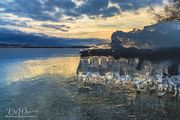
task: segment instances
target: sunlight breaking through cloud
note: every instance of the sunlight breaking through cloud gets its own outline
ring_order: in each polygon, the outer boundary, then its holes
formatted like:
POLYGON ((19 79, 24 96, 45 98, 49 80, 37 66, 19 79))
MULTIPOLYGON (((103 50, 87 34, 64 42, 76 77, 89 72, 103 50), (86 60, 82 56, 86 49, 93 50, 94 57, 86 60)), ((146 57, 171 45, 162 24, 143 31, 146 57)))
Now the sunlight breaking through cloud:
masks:
POLYGON ((117 0, 98 0, 100 1, 92 0, 88 0, 84 1, 80 0, 64 0, 60 1, 54 0, 50 2, 52 4, 48 4, 48 0, 35 0, 31 1, 31 4, 25 4, 28 2, 21 0, 12 0, 4 1, 4 0, 0 2, 0 10, 1 14, 0 23, 0 28, 4 28, 8 29, 19 30, 28 33, 44 34, 50 36, 70 38, 91 38, 110 39, 112 32, 117 30, 128 31, 132 30, 133 28, 137 28, 142 29, 144 26, 152 24, 154 22, 152 17, 147 13, 148 5, 153 5, 157 10, 162 8, 163 4, 167 3, 166 0, 160 0, 156 1, 144 0, 144 2, 140 2, 139 0, 135 1, 129 0, 123 3, 117 0))

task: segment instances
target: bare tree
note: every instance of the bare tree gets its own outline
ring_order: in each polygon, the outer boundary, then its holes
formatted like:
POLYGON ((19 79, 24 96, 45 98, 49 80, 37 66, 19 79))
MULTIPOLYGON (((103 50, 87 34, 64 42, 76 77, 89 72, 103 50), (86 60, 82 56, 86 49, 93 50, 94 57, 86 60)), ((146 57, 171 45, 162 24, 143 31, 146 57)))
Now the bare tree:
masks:
POLYGON ((160 21, 167 21, 180 20, 180 0, 169 0, 169 4, 164 7, 163 11, 157 12, 156 13, 153 7, 150 7, 149 12, 153 14, 155 19, 159 22, 160 21))

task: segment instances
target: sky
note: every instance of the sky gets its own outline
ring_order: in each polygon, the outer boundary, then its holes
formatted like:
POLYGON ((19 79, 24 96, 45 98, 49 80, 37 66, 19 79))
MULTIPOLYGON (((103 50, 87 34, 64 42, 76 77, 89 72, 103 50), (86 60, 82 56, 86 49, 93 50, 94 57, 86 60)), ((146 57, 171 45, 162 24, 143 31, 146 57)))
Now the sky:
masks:
POLYGON ((168 4, 167 0, 0 0, 0 29, 20 30, 20 31, 28 33, 40 34, 44 34, 50 36, 60 37, 67 38, 96 38, 110 40, 112 33, 118 30, 121 30, 126 32, 132 30, 133 28, 137 28, 141 29, 145 26, 150 25, 155 23, 153 17, 148 11, 149 7, 154 7, 156 11, 161 11, 161 10, 165 4, 168 4))

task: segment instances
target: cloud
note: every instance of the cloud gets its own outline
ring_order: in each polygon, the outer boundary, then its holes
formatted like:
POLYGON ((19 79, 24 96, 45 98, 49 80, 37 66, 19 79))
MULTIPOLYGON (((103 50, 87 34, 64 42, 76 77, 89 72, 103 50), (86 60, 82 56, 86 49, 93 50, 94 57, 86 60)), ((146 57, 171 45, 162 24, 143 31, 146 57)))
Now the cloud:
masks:
POLYGON ((57 25, 47 24, 43 24, 40 26, 50 28, 62 31, 63 32, 68 32, 70 28, 69 26, 63 25, 57 25))
POLYGON ((10 20, 6 19, 8 20, 2 19, 0 19, 0 26, 7 26, 5 25, 9 26, 20 27, 33 27, 29 25, 26 23, 28 22, 15 20, 10 20))
POLYGON ((31 18, 37 20, 42 20, 47 21, 45 20, 57 21, 61 21, 61 19, 65 16, 76 18, 76 17, 80 17, 84 15, 86 16, 90 16, 91 18, 96 17, 108 17, 113 16, 117 14, 119 14, 123 11, 134 10, 141 8, 148 5, 155 4, 160 4, 162 0, 29 0, 31 1, 23 0, 1 0, 0 3, 0 7, 3 11, 0 12, 11 13, 17 15, 21 17, 26 17, 31 18))
POLYGON ((80 14, 87 15, 93 17, 93 16, 98 17, 107 17, 112 16, 116 14, 119 14, 120 12, 120 11, 117 7, 113 6, 109 7, 109 0, 87 0, 84 4, 77 9, 77 10, 79 13, 80 14))
POLYGON ((161 3, 165 0, 109 0, 112 2, 110 3, 116 4, 120 7, 122 11, 133 10, 137 10, 137 9, 152 5, 159 4, 163 4, 161 3))
POLYGON ((0 6, 4 8, 6 12, 12 13, 20 16, 27 17, 34 19, 41 20, 49 20, 58 21, 61 16, 61 15, 65 14, 73 16, 71 15, 75 14, 69 9, 73 9, 76 6, 75 3, 70 0, 33 0, 29 1, 25 0, 12 0, 10 1, 2 1, 0 2, 0 6))

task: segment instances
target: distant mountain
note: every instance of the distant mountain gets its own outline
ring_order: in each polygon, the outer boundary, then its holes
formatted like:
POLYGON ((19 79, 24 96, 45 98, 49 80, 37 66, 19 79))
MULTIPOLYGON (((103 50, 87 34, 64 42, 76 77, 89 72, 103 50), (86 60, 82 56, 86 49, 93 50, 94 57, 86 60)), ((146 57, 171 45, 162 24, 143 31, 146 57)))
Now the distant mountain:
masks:
POLYGON ((14 31, 3 29, 1 29, 0 32, 0 46, 3 47, 9 46, 14 47, 14 46, 21 47, 32 47, 30 46, 37 47, 63 47, 80 46, 90 46, 103 43, 104 41, 105 40, 97 39, 78 39, 64 38, 52 37, 40 34, 30 34, 18 31, 14 31))
POLYGON ((162 22, 149 26, 145 26, 143 30, 135 29, 134 30, 129 32, 117 31, 112 34, 112 47, 115 48, 121 47, 121 46, 125 47, 129 47, 146 48, 150 48, 169 47, 180 47, 180 21, 173 21, 171 22, 162 22))

